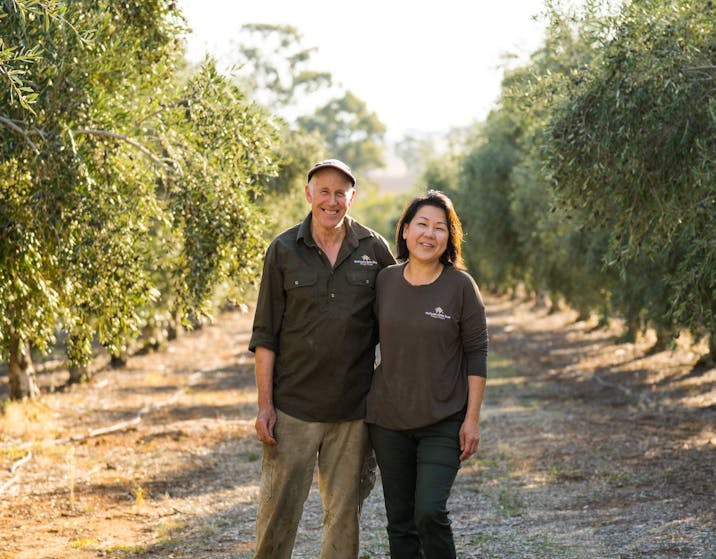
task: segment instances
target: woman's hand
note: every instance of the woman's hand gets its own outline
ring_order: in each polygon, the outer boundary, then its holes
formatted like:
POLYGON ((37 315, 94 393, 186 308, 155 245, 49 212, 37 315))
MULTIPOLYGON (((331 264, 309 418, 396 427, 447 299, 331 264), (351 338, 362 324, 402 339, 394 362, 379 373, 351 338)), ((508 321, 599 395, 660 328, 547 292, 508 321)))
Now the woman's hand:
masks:
POLYGON ((477 450, 480 438, 479 422, 474 420, 466 419, 463 423, 460 429, 459 433, 460 451, 461 449, 460 460, 462 461, 474 454, 477 450))
POLYGON ((468 398, 466 416, 459 433, 460 451, 461 449, 460 460, 462 461, 466 459, 477 451, 480 438, 479 420, 486 382, 486 378, 471 374, 468 378, 468 398))

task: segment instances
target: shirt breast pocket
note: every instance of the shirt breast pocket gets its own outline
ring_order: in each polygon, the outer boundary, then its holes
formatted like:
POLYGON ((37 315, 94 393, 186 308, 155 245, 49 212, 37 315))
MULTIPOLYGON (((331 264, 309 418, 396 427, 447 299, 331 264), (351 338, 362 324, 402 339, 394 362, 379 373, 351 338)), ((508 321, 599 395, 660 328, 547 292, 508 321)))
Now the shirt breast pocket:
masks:
POLYGON ((351 286, 358 289, 365 288, 372 290, 375 288, 375 280, 377 275, 377 271, 365 270, 350 270, 346 274, 347 283, 351 286))
POLYGON ((300 300, 314 299, 316 295, 315 290, 319 276, 316 272, 304 271, 285 275, 284 280, 284 289, 289 299, 293 298, 300 300))

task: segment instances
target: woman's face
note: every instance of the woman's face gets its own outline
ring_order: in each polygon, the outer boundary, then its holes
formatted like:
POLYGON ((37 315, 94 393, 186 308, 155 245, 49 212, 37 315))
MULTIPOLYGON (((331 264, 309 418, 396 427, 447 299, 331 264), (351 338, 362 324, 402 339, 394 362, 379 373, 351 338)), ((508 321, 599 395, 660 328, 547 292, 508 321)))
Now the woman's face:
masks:
POLYGON ((423 205, 418 210, 412 220, 403 227, 403 238, 406 242, 410 260, 431 263, 439 260, 447 248, 449 234, 448 219, 443 209, 432 205, 423 205))

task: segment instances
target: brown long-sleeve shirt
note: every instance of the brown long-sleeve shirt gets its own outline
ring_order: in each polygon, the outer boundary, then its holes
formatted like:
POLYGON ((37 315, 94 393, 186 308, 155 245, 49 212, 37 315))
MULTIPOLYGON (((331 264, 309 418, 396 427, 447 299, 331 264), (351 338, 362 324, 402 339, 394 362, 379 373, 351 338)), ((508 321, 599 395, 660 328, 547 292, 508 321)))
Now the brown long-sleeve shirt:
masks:
POLYGON ((367 422, 398 430, 417 428, 435 423, 461 411, 467 403, 467 375, 487 376, 487 360, 488 336, 485 309, 478 287, 470 275, 447 266, 436 281, 427 285, 414 286, 408 283, 403 274, 405 263, 386 268, 378 274, 376 286, 376 305, 379 327, 381 362, 374 375, 367 403, 367 422))

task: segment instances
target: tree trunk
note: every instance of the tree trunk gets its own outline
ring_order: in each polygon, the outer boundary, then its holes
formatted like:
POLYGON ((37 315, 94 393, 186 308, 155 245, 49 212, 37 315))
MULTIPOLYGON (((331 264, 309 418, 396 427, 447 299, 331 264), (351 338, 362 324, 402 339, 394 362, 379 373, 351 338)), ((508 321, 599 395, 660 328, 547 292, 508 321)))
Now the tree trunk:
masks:
POLYGON ((549 315, 554 314, 560 311, 561 307, 558 296, 554 296, 549 298, 550 303, 548 313, 549 315))
POLYGON ((543 309, 547 307, 547 299, 548 299, 546 291, 540 289, 536 292, 535 296, 535 300, 533 308, 536 309, 543 309))
POLYGON ((9 360, 9 391, 11 399, 18 400, 25 398, 34 399, 39 395, 39 388, 36 382, 34 369, 27 344, 16 334, 12 333, 10 335, 9 360))
POLYGON ((597 330, 604 329, 609 327, 609 316, 608 311, 604 310, 600 312, 598 321, 593 330, 597 330))
POLYGON ((92 375, 89 369, 88 365, 82 365, 70 364, 68 368, 70 374, 67 385, 76 384, 87 382, 91 379, 92 375))
POLYGON ((635 343, 636 341, 639 330, 639 326, 633 321, 628 321, 626 327, 625 331, 617 339, 617 343, 635 343))
POLYGON ((697 363, 697 367, 708 369, 716 367, 716 332, 711 332, 709 335, 709 345, 708 343, 709 352, 701 357, 697 363))
POLYGON ((646 352, 650 355, 664 351, 668 348, 668 346, 670 339, 670 332, 662 328, 656 327, 656 340, 652 347, 646 352))
POLYGON ((116 354, 112 353, 111 355, 110 366, 113 368, 124 368, 127 364, 128 358, 128 354, 126 350, 123 350, 116 354))
POLYGON ((85 328, 76 328, 69 332, 66 341, 66 352, 68 359, 69 378, 66 384, 68 385, 77 384, 89 381, 92 375, 89 366, 92 359, 92 336, 85 328))
POLYGON ((177 310, 172 313, 167 330, 167 340, 172 341, 180 338, 184 332, 184 330, 181 321, 181 312, 177 310))
POLYGON ((591 316, 590 311, 586 309, 583 308, 578 310, 578 314, 575 320, 575 324, 577 322, 585 322, 589 320, 591 316))
POLYGON ((156 318, 152 317, 146 323, 142 330, 142 334, 140 338, 141 347, 137 352, 138 355, 144 355, 159 350, 163 342, 166 338, 161 325, 156 318))

